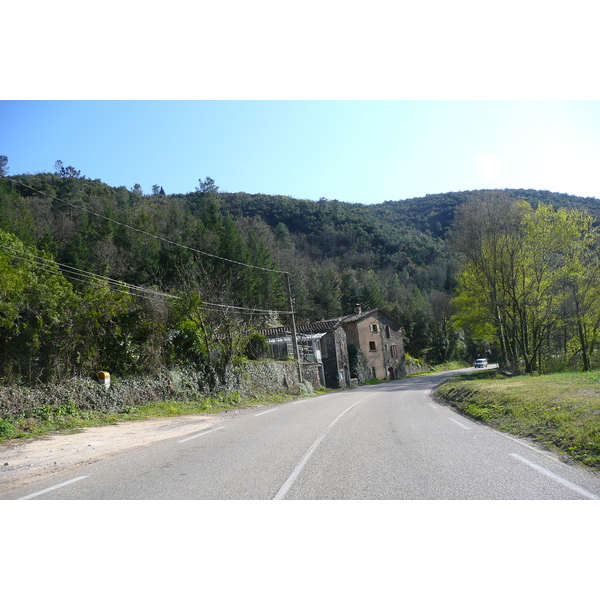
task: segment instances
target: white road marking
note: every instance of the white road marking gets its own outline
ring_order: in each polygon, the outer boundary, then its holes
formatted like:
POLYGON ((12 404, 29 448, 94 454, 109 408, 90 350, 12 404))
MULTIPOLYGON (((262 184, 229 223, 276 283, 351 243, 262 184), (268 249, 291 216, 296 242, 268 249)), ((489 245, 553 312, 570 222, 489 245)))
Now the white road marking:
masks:
POLYGON ((584 497, 595 500, 599 500, 600 498, 591 492, 568 480, 529 460, 516 453, 510 453, 510 456, 522 462, 528 466, 536 470, 547 477, 572 490, 584 497))
POLYGON ((271 412, 275 411, 277 409, 269 409, 271 410, 264 411, 260 413, 258 413, 254 415, 255 417, 263 415, 268 413, 271 412))
POLYGON ((438 408, 439 410, 439 406, 435 404, 430 402, 429 405, 432 408, 437 410, 438 408))
POLYGON ((362 401, 378 393, 376 392, 364 397, 353 404, 345 410, 332 422, 312 445, 294 469, 291 474, 274 497, 273 500, 283 500, 308 461, 311 456, 323 440, 327 434, 341 417, 362 401))
POLYGON ((41 495, 60 488, 71 484, 86 478, 90 476, 81 476, 76 478, 75 478, 48 488, 33 493, 17 499, 20 500, 27 500, 41 495))
POLYGON ((500 435, 516 443, 521 445, 529 450, 536 452, 541 455, 545 457, 546 459, 551 460, 559 464, 562 464, 559 458, 549 453, 549 451, 537 448, 535 446, 518 439, 513 436, 509 434, 504 433, 497 430, 492 430, 495 434, 500 435))
POLYGON ((224 428, 224 426, 223 426, 205 431, 202 432, 187 438, 178 441, 178 443, 182 443, 213 432, 224 428))
POLYGON ((455 419, 449 417, 449 421, 450 420, 461 427, 467 430, 471 428, 469 427, 455 419))

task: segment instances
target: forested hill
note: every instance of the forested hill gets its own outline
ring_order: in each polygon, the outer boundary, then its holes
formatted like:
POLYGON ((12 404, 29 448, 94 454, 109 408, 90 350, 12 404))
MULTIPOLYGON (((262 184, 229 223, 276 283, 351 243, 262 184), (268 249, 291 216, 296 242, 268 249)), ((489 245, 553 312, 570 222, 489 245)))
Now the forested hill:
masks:
MULTIPOLYGON (((400 273, 411 265, 423 267, 430 266, 440 259, 453 263, 454 259, 446 246, 446 237, 452 227, 456 210, 462 204, 474 199, 487 200, 525 200, 535 207, 540 203, 550 204, 556 208, 565 207, 589 212, 600 225, 600 200, 531 189, 506 189, 502 190, 477 190, 428 195, 424 197, 369 205, 345 203, 324 198, 318 201, 300 200, 284 196, 253 195, 244 193, 221 194, 223 205, 235 218, 259 218, 274 230, 284 225, 302 252, 314 260, 332 259, 339 267, 358 269, 393 269, 400 273)), ((432 286, 419 285, 420 289, 432 286)))
POLYGON ((178 296, 192 274, 202 273, 204 300, 224 281, 237 282, 228 288, 227 304, 279 311, 287 310, 285 291, 281 278, 269 271, 250 270, 193 253, 190 248, 241 263, 290 272, 298 322, 349 314, 356 303, 386 310, 402 324, 407 333, 407 349, 414 355, 443 356, 447 322, 459 262, 448 241, 457 207, 472 199, 523 199, 535 206, 540 202, 588 211, 600 223, 600 200, 533 190, 487 190, 454 192, 370 205, 344 203, 336 200, 309 201, 285 196, 220 192, 213 179, 200 180, 195 191, 185 194, 166 194, 160 186, 154 186, 152 193, 145 193, 137 183, 132 189, 108 186, 101 181, 88 179, 71 167, 61 167, 55 173, 23 174, 0 180, 0 233, 16 237, 30 255, 44 254, 60 264, 139 286, 149 286, 178 296))
POLYGON ((260 194, 230 193, 220 194, 227 209, 237 216, 259 217, 272 227, 283 222, 294 235, 312 235, 320 231, 324 223, 336 229, 346 227, 356 231, 363 237, 364 233, 373 234, 376 240, 379 236, 386 237, 398 228, 408 227, 438 237, 444 237, 452 225, 456 208, 463 203, 473 199, 492 200, 505 197, 514 200, 524 200, 535 206, 540 202, 550 204, 556 208, 563 207, 588 211, 600 224, 600 200, 593 197, 583 197, 530 189, 515 189, 493 190, 489 189, 446 193, 369 205, 344 203, 337 200, 322 199, 318 201, 300 200, 285 196, 271 196, 260 194))
POLYGON ((219 192, 214 180, 207 178, 193 193, 168 195, 156 185, 152 194, 145 194, 137 184, 131 189, 110 187, 99 180, 87 179, 70 167, 61 172, 11 176, 29 187, 5 183, 2 205, 0 209, 0 228, 17 234, 23 241, 54 250, 58 258, 94 269, 94 250, 101 242, 118 250, 121 268, 114 264, 108 266, 116 276, 124 276, 138 283, 147 282, 161 270, 168 275, 173 267, 172 258, 163 255, 161 263, 152 265, 152 255, 136 255, 129 233, 111 224, 52 200, 51 196, 176 242, 243 262, 252 262, 252 249, 244 248, 253 234, 265 244, 274 263, 283 268, 292 248, 296 262, 313 267, 333 266, 340 274, 346 269, 360 271, 389 271, 406 277, 421 290, 450 289, 454 259, 445 242, 458 206, 472 199, 490 200, 504 198, 525 200, 535 206, 540 202, 587 211, 600 223, 600 200, 544 191, 520 189, 461 191, 369 205, 347 203, 323 198, 313 201, 273 195, 219 192), (245 244, 235 240, 240 234, 245 244), (44 198, 35 189, 49 195, 44 198), (231 239, 223 240, 228 231, 231 239))

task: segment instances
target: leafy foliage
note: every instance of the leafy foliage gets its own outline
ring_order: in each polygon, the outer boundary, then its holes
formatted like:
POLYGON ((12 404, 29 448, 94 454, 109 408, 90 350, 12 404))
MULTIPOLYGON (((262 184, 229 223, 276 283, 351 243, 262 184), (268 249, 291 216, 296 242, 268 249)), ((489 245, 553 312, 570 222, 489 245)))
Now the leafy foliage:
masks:
MULTIPOLYGON (((203 178, 191 193, 167 195, 158 184, 146 195, 138 183, 128 190, 84 177, 76 168, 57 161, 54 173, 22 174, 0 180, 0 229, 7 246, 50 260, 43 272, 31 262, 17 260, 12 252, 0 249, 0 270, 4 277, 0 294, 1 353, 0 376, 8 380, 51 380, 66 374, 88 374, 102 368, 117 373, 157 373, 183 362, 214 373, 214 386, 226 376, 228 366, 218 375, 214 356, 236 349, 228 359, 232 365, 248 350, 248 338, 260 320, 240 311, 219 315, 209 303, 271 311, 268 326, 286 324, 288 305, 282 271, 290 273, 297 323, 350 314, 358 302, 366 308, 379 307, 400 322, 406 331, 406 349, 414 357, 438 362, 471 357, 480 352, 500 352, 495 321, 472 297, 483 284, 476 273, 463 269, 464 253, 457 252, 455 219, 462 206, 475 201, 505 206, 524 201, 532 205, 531 216, 540 200, 555 207, 586 209, 594 220, 600 218, 596 200, 532 190, 487 190, 442 194, 375 205, 349 204, 323 198, 316 202, 283 196, 222 192, 210 177, 203 178), (168 294, 173 298, 136 292, 108 282, 107 278, 168 294), (82 281, 63 265, 99 275, 97 281, 82 281), (455 304, 449 303, 460 284, 455 304)), ((559 278, 548 279, 555 270, 550 264, 522 286, 522 300, 532 307, 539 301, 550 317, 558 307, 555 287, 563 284, 562 309, 570 315, 566 345, 572 355, 592 357, 599 331, 597 286, 583 248, 578 253, 572 248, 559 278), (529 284, 540 277, 536 300, 529 284)), ((528 235, 548 244, 553 234, 550 221, 531 219, 528 235)), ((563 316, 551 325, 537 324, 543 339, 559 333, 565 322, 563 316)), ((528 350, 531 362, 539 362, 539 351, 528 350)), ((7 160, 2 163, 2 175, 7 175, 7 160)))
POLYGON ((550 356, 566 352, 568 343, 583 355, 583 369, 590 370, 589 350, 595 346, 598 335, 596 310, 599 292, 597 250, 600 239, 600 230, 592 225, 592 219, 587 213, 539 204, 535 209, 526 202, 494 204, 477 201, 463 206, 456 231, 456 246, 465 254, 466 261, 458 279, 458 294, 454 302, 458 311, 455 322, 462 327, 468 327, 480 338, 499 343, 502 364, 513 371, 523 370, 528 373, 544 370, 550 356))

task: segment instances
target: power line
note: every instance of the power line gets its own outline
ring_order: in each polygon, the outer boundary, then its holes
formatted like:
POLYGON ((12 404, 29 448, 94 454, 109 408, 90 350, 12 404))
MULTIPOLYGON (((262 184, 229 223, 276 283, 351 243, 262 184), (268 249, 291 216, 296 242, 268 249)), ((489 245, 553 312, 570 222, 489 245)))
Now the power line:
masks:
POLYGON ((151 233, 142 230, 90 210, 84 207, 76 205, 47 193, 36 189, 28 185, 4 175, 0 176, 11 182, 29 189, 37 193, 58 201, 76 209, 81 210, 99 218, 104 219, 115 224, 125 227, 131 230, 153 238, 166 243, 177 246, 190 251, 215 259, 220 260, 241 266, 260 270, 282 274, 288 274, 288 272, 280 270, 257 266, 244 263, 222 257, 198 250, 151 233))
MULTIPOLYGON (((35 192, 63 203, 73 208, 81 210, 100 218, 169 244, 174 245, 199 254, 241 266, 284 275, 287 292, 288 301, 290 310, 284 314, 289 314, 291 319, 292 334, 292 338, 294 350, 294 357, 299 360, 300 356, 297 346, 296 331, 292 297, 291 292, 290 279, 291 275, 289 272, 246 264, 207 253, 172 241, 136 228, 132 226, 115 220, 82 207, 73 204, 8 177, 2 174, 0 176, 15 184, 25 187, 35 192)), ((243 310, 249 310, 255 312, 283 314, 283 311, 270 311, 244 308, 243 310)), ((302 369, 299 362, 299 379, 301 382, 303 378, 302 369)))
POLYGON ((175 299, 179 297, 151 289, 133 285, 117 280, 85 271, 72 266, 66 265, 7 246, 0 244, 0 248, 7 250, 12 253, 15 258, 29 262, 40 268, 49 272, 54 272, 50 269, 44 269, 43 265, 39 264, 35 262, 54 264, 60 267, 63 272, 61 274, 75 280, 92 283, 94 279, 97 279, 135 291, 175 299), (80 275, 88 279, 75 279, 72 275, 80 275))
MULTIPOLYGON (((55 275, 57 273, 43 264, 56 265, 64 269, 60 274, 69 279, 101 287, 97 280, 125 288, 129 294, 146 299, 153 296, 161 300, 168 299, 182 300, 181 297, 151 289, 133 285, 122 281, 99 275, 66 265, 1 244, 0 247, 10 252, 14 258, 32 264, 37 268, 55 275)), ((202 309, 221 313, 223 309, 229 309, 250 314, 258 313, 271 314, 289 314, 289 311, 266 310, 220 304, 207 302, 203 302, 202 309)), ((110 290, 116 292, 123 290, 110 290)))

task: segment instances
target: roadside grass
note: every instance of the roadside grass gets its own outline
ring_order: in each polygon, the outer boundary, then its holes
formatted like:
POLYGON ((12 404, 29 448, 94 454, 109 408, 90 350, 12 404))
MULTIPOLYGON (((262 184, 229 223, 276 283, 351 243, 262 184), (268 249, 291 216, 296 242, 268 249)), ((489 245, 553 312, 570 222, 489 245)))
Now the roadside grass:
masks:
POLYGON ((548 448, 565 454, 596 470, 600 470, 600 371, 585 373, 561 373, 538 376, 506 377, 495 371, 484 371, 452 378, 436 388, 435 394, 438 399, 453 406, 465 414, 507 433, 531 439, 544 445, 548 448))
POLYGON ((0 420, 0 443, 13 439, 31 438, 60 433, 64 434, 75 433, 87 427, 114 425, 120 422, 207 413, 217 413, 222 411, 259 405, 287 402, 298 399, 298 395, 286 394, 256 395, 245 398, 239 393, 206 397, 199 396, 195 399, 183 401, 175 399, 167 401, 149 403, 138 406, 126 406, 122 412, 83 411, 78 410, 73 403, 57 407, 43 406, 28 414, 0 420))

